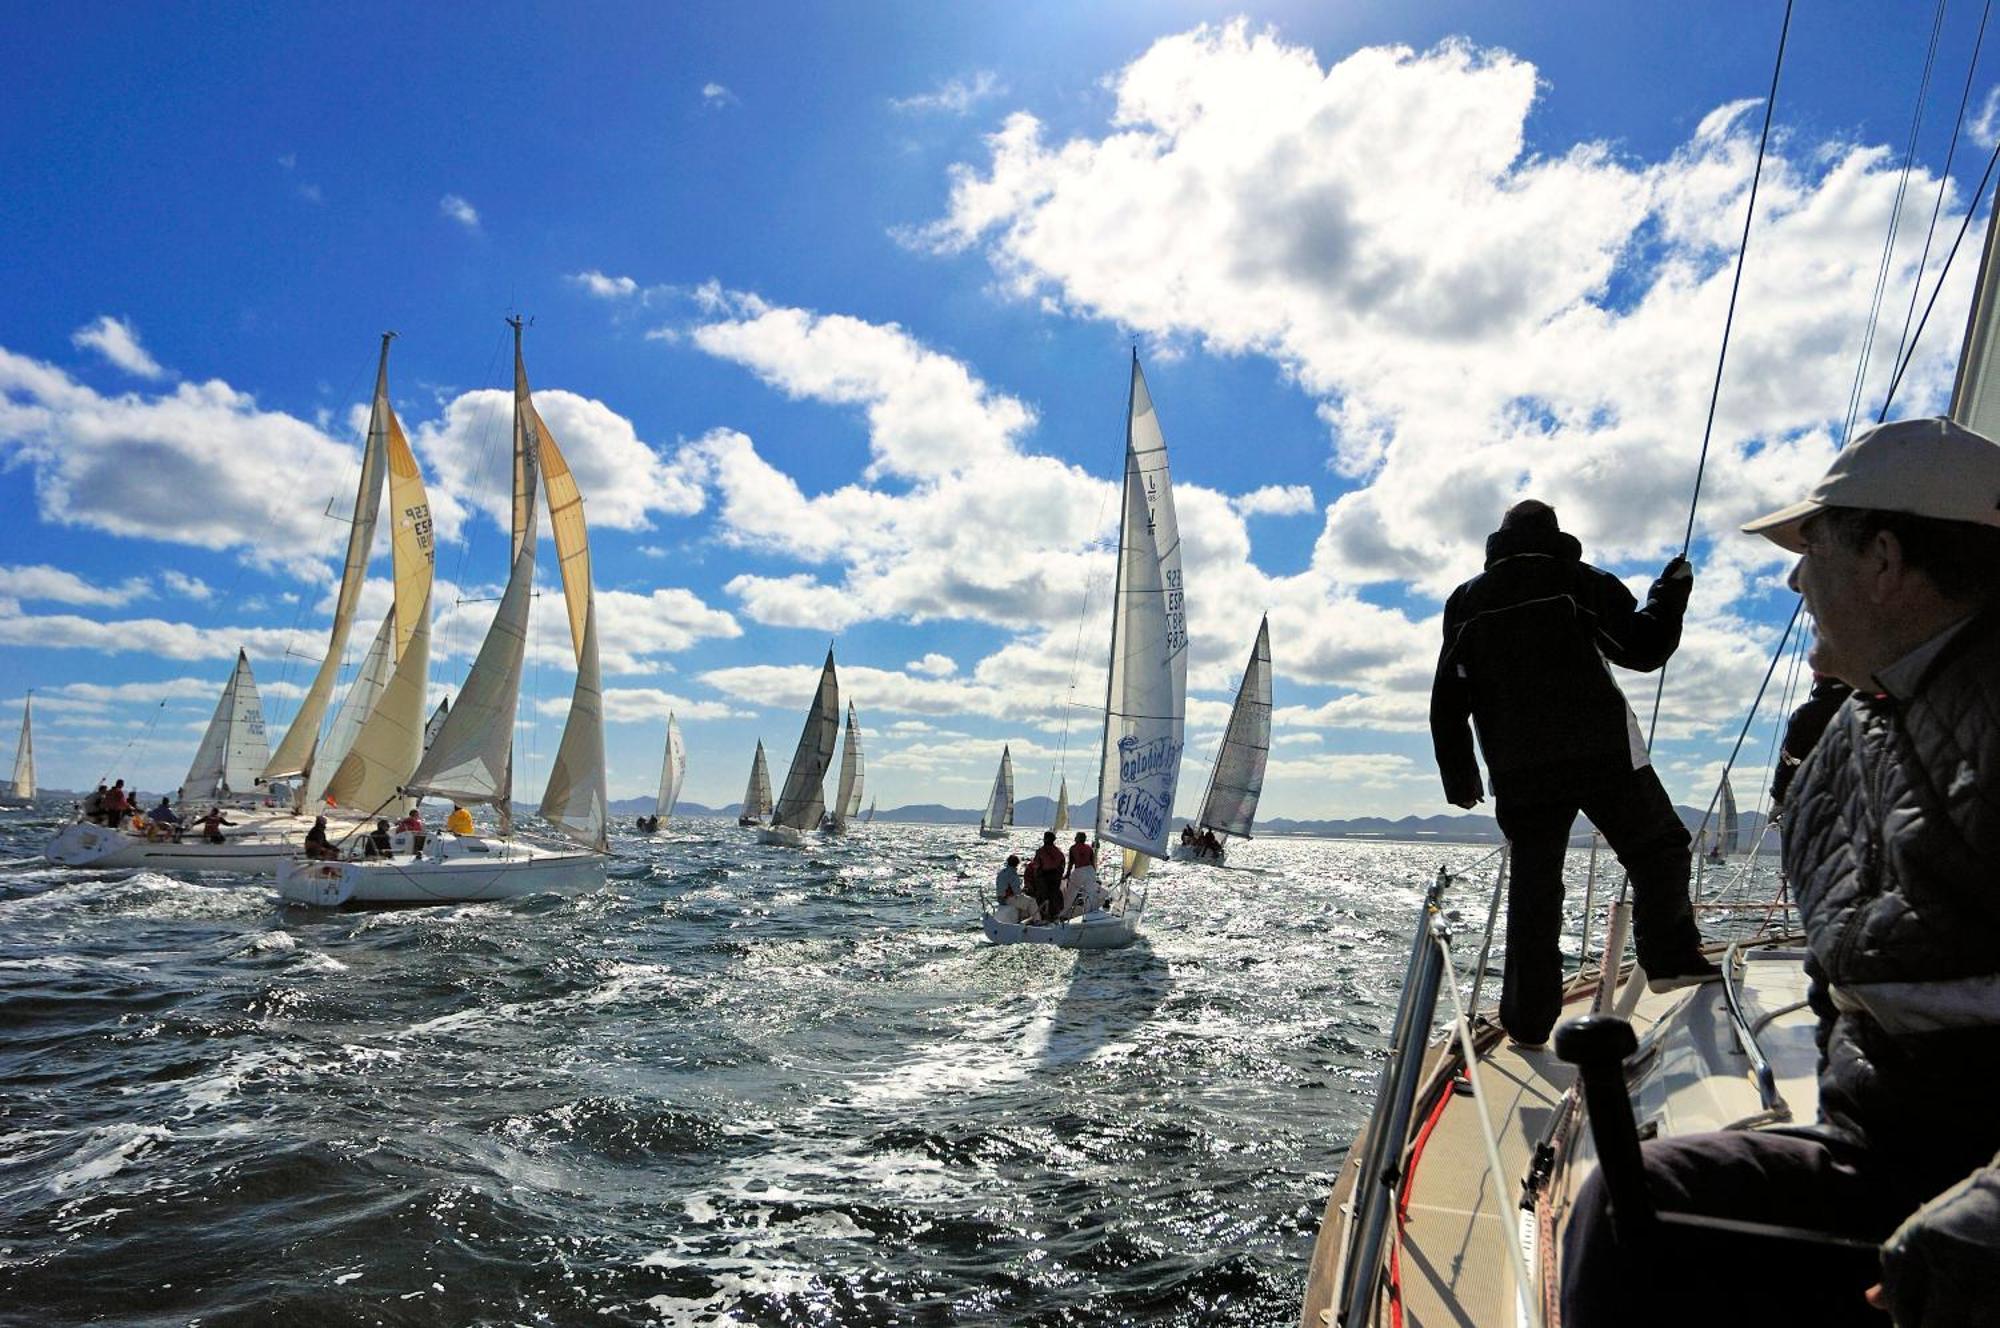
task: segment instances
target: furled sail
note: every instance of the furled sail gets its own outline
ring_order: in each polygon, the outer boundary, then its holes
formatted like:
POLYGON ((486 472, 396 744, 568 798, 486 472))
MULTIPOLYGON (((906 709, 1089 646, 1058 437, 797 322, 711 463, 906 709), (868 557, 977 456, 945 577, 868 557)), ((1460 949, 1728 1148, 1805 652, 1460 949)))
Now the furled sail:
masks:
POLYGON ((670 817, 684 782, 686 763, 685 748, 676 717, 670 712, 659 790, 657 798, 655 815, 663 819, 670 817))
POLYGON ((1059 834, 1068 830, 1070 818, 1066 779, 1066 775, 1060 779, 1056 811, 1052 828, 1059 834))
POLYGON ((36 795, 32 726, 32 692, 24 700, 22 720, 12 772, 10 795, 17 798, 32 798, 36 795))
POLYGON ((539 440, 539 459, 564 589, 578 674, 568 714, 539 813, 599 852, 608 849, 608 799, 604 747, 602 695, 590 557, 582 496, 562 452, 526 396, 524 371, 519 376, 520 403, 539 440))
POLYGON ((412 798, 434 795, 462 803, 492 804, 501 810, 504 824, 511 796, 511 745, 526 646, 535 563, 535 496, 540 448, 537 422, 529 403, 518 321, 515 326, 514 524, 510 575, 494 618, 451 709, 403 792, 412 798))
POLYGON ((859 727, 854 706, 850 700, 848 705, 845 734, 833 813, 836 824, 842 826, 859 812, 863 794, 864 760, 859 727))
POLYGON ((1220 834, 1249 838, 1260 796, 1269 754, 1272 701, 1268 617, 1261 624, 1233 706, 1220 750, 1216 756, 1199 823, 1220 834))
POLYGON ((746 817, 761 820, 769 816, 773 808, 772 788, 764 749, 760 739, 756 748, 751 772, 745 795, 741 814, 746 817))
POLYGON ((1726 856, 1738 853, 1740 846, 1740 826, 1738 809, 1733 790, 1725 771, 1720 788, 1720 829, 1716 844, 1716 853, 1726 856))
POLYGON ((996 829, 1014 824, 1014 786, 1010 746, 1003 746, 1003 754, 981 823, 983 829, 996 829))
POLYGON ((1180 546, 1163 435, 1135 354, 1132 365, 1125 475, 1096 831, 1101 839, 1153 856, 1165 855, 1184 738, 1187 648, 1180 546))
POLYGON ((388 440, 392 428, 398 437, 402 435, 389 402, 386 375, 388 349, 393 333, 383 335, 359 482, 328 647, 306 695, 278 747, 259 776, 266 782, 292 778, 304 772, 314 756, 320 729, 340 669, 366 573, 387 465, 388 440))
POLYGON ((829 649, 813 703, 807 717, 781 795, 771 819, 773 825, 785 826, 803 832, 817 829, 825 809, 823 783, 838 740, 840 721, 837 681, 833 653, 829 649))
POLYGON ((268 768, 270 755, 259 694, 245 652, 241 650, 181 790, 182 803, 250 795, 258 778, 268 768))

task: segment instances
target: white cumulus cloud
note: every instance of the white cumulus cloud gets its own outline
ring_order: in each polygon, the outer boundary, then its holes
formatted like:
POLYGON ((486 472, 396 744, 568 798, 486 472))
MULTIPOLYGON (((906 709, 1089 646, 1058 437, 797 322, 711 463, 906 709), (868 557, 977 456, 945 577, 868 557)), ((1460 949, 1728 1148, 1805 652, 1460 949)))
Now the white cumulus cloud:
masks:
POLYGON ((79 347, 95 350, 113 365, 137 377, 154 380, 166 377, 168 373, 141 344, 137 330, 129 321, 109 315, 104 315, 72 333, 72 343, 79 347))

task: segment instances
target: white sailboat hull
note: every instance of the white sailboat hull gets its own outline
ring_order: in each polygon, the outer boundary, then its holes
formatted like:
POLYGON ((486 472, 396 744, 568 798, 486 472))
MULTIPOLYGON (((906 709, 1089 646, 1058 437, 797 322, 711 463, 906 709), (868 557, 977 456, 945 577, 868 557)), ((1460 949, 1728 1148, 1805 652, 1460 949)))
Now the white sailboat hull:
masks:
POLYGON ((796 848, 805 846, 805 837, 802 832, 787 826, 766 826, 757 828, 758 843, 796 848))
POLYGON ((468 838, 444 839, 432 856, 351 861, 313 861, 298 857, 288 858, 278 871, 280 895, 286 902, 331 908, 354 904, 425 904, 489 901, 549 893, 579 893, 604 885, 606 856, 582 850, 551 850, 521 843, 468 838))
POLYGON ((989 911, 981 919, 987 939, 997 945, 1028 943, 1050 944, 1063 948, 1086 949, 1112 949, 1131 945, 1138 937, 1140 908, 1134 907, 1123 913, 1095 911, 1078 918, 1051 923, 1028 923, 1004 921, 989 911))
POLYGON ((1170 856, 1174 861, 1191 862, 1221 866, 1226 860, 1226 852, 1211 852, 1196 845, 1175 843, 1170 856))
POLYGON ((979 829, 979 834, 984 839, 995 840, 1007 838, 1009 832, 1006 827, 992 828, 982 825, 979 829))
MULTIPOLYGON (((164 872, 203 871, 269 875, 298 854, 312 819, 284 814, 255 820, 225 832, 225 842, 216 845, 201 838, 198 829, 189 828, 181 842, 151 841, 123 830, 81 821, 65 827, 44 849, 44 858, 61 865, 97 869, 145 868, 164 872)), ((354 823, 339 825, 329 822, 329 835, 337 838, 351 830, 354 823)))

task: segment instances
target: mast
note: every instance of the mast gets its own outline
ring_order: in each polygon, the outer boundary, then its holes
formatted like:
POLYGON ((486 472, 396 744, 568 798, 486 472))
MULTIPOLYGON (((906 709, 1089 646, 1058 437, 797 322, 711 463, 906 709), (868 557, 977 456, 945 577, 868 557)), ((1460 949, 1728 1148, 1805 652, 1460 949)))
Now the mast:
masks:
MULTIPOLYGON (((1107 663, 1104 714, 1100 747, 1100 769, 1098 806, 1093 828, 1093 848, 1101 844, 1103 827, 1107 809, 1102 771, 1109 758, 1113 718, 1111 706, 1116 662, 1118 656, 1124 573, 1124 551, 1131 512, 1123 491, 1129 483, 1129 473, 1120 473, 1121 517, 1112 596, 1112 635, 1107 663)), ((1128 382, 1128 400, 1126 426, 1125 472, 1129 472, 1133 446, 1132 421, 1139 370, 1135 345, 1131 351, 1131 373, 1128 382)))

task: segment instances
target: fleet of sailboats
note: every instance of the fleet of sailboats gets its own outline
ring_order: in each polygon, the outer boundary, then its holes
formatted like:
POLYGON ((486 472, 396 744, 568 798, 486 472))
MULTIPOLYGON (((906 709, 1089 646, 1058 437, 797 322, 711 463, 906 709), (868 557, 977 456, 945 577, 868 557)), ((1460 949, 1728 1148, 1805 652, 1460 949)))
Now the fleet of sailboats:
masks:
MULTIPOLYGON (((319 905, 490 899, 600 885, 608 846, 601 685, 589 548, 581 494, 556 440, 534 408, 521 349, 522 322, 510 318, 514 333, 513 477, 509 576, 495 616, 457 697, 427 749, 423 749, 422 690, 405 707, 402 774, 392 768, 391 799, 440 797, 464 806, 488 805, 499 823, 499 836, 433 834, 422 854, 339 861, 289 860, 279 871, 280 892, 289 901, 319 905), (538 498, 546 502, 562 580, 576 670, 572 700, 538 812, 560 836, 546 845, 516 834, 513 822, 513 735, 525 654, 536 559, 538 498)), ((427 632, 427 612, 410 626, 413 637, 427 632)), ((428 583, 419 603, 428 604, 428 583)))
POLYGON ((1033 923, 1006 919, 991 908, 982 915, 985 934, 994 943, 1040 942, 1073 948, 1110 948, 1130 944, 1137 936, 1145 901, 1144 881, 1150 860, 1166 856, 1184 738, 1188 641, 1180 545, 1163 434, 1135 352, 1131 365, 1123 489, 1104 723, 1102 732, 1096 829, 1100 874, 1111 865, 1102 860, 1112 847, 1125 849, 1117 884, 1107 893, 1091 882, 1077 917, 1033 923))
POLYGON ((814 698, 808 712, 780 797, 771 813, 769 825, 758 830, 759 842, 794 847, 803 846, 806 833, 818 829, 825 810, 823 781, 837 745, 840 726, 838 688, 833 651, 829 648, 814 698))
POLYGON ((1272 701, 1268 615, 1260 624, 1211 772, 1199 817, 1195 820, 1196 839, 1175 844, 1174 858, 1222 864, 1228 837, 1249 839, 1268 762, 1272 701), (1217 847, 1205 847, 1201 836, 1215 835, 1217 847))
POLYGON ((1004 838, 1014 822, 1014 783, 1010 746, 1003 746, 1003 752, 987 802, 981 817, 979 832, 983 838, 994 839, 1004 838))

